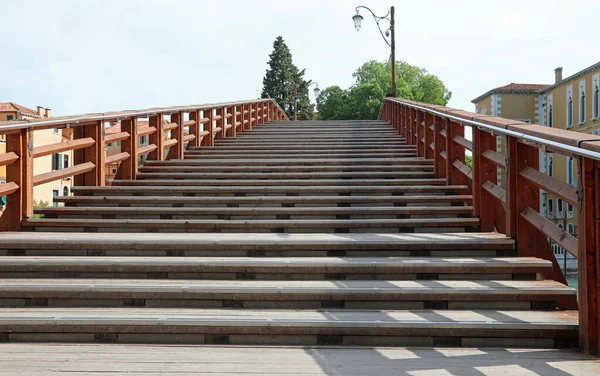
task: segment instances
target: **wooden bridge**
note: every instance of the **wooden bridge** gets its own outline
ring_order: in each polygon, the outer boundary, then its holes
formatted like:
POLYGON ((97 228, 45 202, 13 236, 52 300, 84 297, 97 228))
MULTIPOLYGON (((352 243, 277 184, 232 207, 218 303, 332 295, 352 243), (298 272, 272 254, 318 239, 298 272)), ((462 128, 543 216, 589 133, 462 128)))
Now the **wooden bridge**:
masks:
POLYGON ((276 345, 509 347, 576 348, 595 355, 598 351, 598 257, 600 198, 600 137, 559 130, 388 97, 377 121, 291 122, 271 99, 74 116, 37 121, 0 123, 0 135, 6 135, 7 153, 0 155, 0 165, 7 165, 7 184, 0 186, 0 195, 8 195, 8 205, 0 219, 0 341, 276 345), (540 188, 575 206, 581 229, 576 239, 540 215, 540 188), (570 155, 579 161, 580 179, 576 188, 538 172, 540 151, 570 155), (33 208, 33 186, 74 175, 73 195, 54 198, 63 207, 33 208), (579 258, 579 295, 567 285, 552 253, 548 237, 579 258), (33 175, 36 157, 74 149, 75 166, 41 175, 33 175), (74 140, 32 148, 36 130, 72 127, 74 140), (117 175, 111 185, 106 185, 105 165, 119 163, 117 175), (105 143, 122 141, 122 153, 106 157, 105 143), (121 121, 121 133, 105 135, 106 122, 121 121), (506 169, 508 179, 504 190, 497 185, 497 168, 506 169), (496 151, 496 137, 507 137, 507 154, 496 151), (149 136, 148 146, 139 147, 139 136, 149 136), (472 151, 472 168, 465 163, 466 152, 472 151), (473 142, 465 138, 465 128, 472 128, 473 142), (138 165, 138 155, 148 154, 145 164, 138 165), (138 129, 138 122, 147 119, 150 126, 138 129))

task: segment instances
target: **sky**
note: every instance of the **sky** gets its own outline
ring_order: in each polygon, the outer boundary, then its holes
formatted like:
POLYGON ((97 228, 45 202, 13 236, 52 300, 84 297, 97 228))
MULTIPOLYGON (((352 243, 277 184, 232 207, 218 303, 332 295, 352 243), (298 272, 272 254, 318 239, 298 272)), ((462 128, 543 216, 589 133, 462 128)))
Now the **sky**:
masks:
POLYGON ((358 5, 366 5, 382 17, 393 4, 396 8, 396 58, 423 67, 440 78, 454 94, 448 106, 473 111, 472 99, 493 88, 510 83, 554 83, 554 68, 562 66, 566 77, 597 62, 600 56, 597 26, 600 15, 600 0, 507 0, 492 2, 477 0, 444 0, 396 1, 304 0, 299 2, 259 0, 77 0, 0 0, 0 102, 11 101, 33 108, 38 105, 51 108, 54 116, 167 106, 199 104, 257 98, 260 94, 269 55, 276 36, 282 36, 291 50, 294 63, 306 72, 305 78, 318 82, 321 89, 334 84, 344 88, 353 84, 352 73, 367 60, 388 60, 389 48, 382 39, 371 16, 365 10, 362 30, 354 29, 352 18, 358 5))

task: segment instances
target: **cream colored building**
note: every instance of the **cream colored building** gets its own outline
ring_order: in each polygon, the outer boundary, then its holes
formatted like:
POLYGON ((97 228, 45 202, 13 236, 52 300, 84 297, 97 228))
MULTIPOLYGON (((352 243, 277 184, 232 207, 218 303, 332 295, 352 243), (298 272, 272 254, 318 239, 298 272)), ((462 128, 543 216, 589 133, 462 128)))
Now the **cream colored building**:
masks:
MULTIPOLYGON (((52 116, 50 109, 38 106, 36 111, 21 105, 11 102, 0 103, 0 121, 49 118, 52 116)), ((34 187, 34 199, 37 205, 47 203, 49 206, 53 204, 53 197, 59 195, 70 195, 72 184, 72 178, 66 178, 40 185, 34 187)), ((34 161, 34 175, 42 174, 72 166, 73 160, 73 152, 70 151, 37 158, 34 161)), ((59 142, 68 139, 72 139, 72 130, 47 129, 35 131, 33 138, 33 148, 59 142)), ((4 153, 6 150, 5 140, 3 136, 0 140, 0 153, 4 153)), ((0 180, 6 180, 6 168, 0 168, 0 180)))
MULTIPOLYGON (((563 68, 556 68, 554 84, 543 85, 533 84, 513 84, 493 89, 471 101, 475 104, 476 112, 496 116, 528 122, 535 124, 589 134, 600 135, 600 62, 599 62, 563 79, 563 68)), ((571 234, 577 235, 577 220, 572 206, 553 196, 542 191, 541 200, 541 213, 571 234)), ((540 151, 540 170, 545 173, 574 186, 578 184, 579 175, 575 161, 571 158, 558 154, 544 153, 540 151)), ((498 144, 499 151, 505 153, 504 139, 499 137, 498 144)), ((505 181, 504 172, 499 170, 499 183, 501 187, 505 181)))

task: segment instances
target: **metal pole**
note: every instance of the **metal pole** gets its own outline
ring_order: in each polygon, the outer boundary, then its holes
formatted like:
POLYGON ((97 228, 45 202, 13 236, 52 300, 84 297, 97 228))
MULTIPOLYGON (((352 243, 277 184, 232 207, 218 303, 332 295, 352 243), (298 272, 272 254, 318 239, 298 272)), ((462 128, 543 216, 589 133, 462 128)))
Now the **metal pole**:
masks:
POLYGON ((294 121, 298 120, 297 119, 297 114, 298 96, 298 88, 299 87, 295 86, 294 97, 295 102, 294 103, 294 121))
POLYGON ((391 15, 391 23, 390 27, 391 37, 391 60, 392 68, 391 66, 392 84, 392 96, 395 97, 397 96, 396 87, 396 69, 395 46, 395 15, 394 6, 392 6, 390 11, 391 15))

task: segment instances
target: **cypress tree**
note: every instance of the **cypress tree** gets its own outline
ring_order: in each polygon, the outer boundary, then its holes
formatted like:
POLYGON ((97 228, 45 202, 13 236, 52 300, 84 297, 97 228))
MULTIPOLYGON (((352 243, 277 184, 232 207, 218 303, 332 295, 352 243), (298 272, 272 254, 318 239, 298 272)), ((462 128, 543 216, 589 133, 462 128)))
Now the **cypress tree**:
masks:
POLYGON ((273 44, 273 51, 269 56, 268 68, 263 79, 262 97, 268 95, 277 102, 286 113, 290 119, 293 119, 295 102, 295 88, 297 87, 298 100, 297 107, 298 105, 297 116, 298 120, 309 120, 314 118, 314 105, 310 104, 308 93, 308 87, 311 81, 304 81, 305 70, 300 71, 293 63, 291 52, 281 36, 278 36, 273 44))

